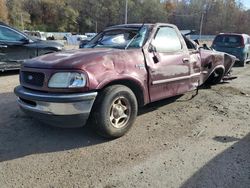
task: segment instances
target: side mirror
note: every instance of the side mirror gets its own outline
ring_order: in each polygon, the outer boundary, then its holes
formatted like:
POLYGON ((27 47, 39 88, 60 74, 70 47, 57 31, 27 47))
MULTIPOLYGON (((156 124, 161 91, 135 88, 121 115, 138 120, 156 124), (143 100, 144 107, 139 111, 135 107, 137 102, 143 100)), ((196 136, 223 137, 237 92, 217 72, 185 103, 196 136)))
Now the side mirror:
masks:
POLYGON ((158 63, 160 60, 160 58, 158 54, 157 55, 157 50, 154 44, 155 44, 155 42, 153 39, 150 45, 149 44, 149 49, 148 49, 150 53, 153 53, 153 59, 154 63, 158 63))
POLYGON ((32 42, 30 39, 24 38, 20 40, 22 41, 21 42, 24 44, 28 44, 32 42))
POLYGON ((148 51, 151 53, 156 51, 155 47, 151 44, 150 43, 148 51))
POLYGON ((152 41, 149 46, 149 52, 152 53, 157 52, 157 50, 155 46, 155 40, 152 40, 152 41))

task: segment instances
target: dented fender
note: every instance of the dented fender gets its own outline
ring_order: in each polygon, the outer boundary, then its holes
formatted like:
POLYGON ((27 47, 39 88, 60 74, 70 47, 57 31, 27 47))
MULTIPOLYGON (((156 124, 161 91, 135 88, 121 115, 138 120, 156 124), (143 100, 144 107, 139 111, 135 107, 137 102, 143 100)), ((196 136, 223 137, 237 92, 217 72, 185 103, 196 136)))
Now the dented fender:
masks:
POLYGON ((217 70, 223 70, 220 74, 221 79, 229 73, 235 62, 235 57, 225 53, 219 52, 212 50, 206 50, 202 49, 201 52, 202 62, 201 69, 202 67, 201 74, 202 72, 201 76, 200 85, 204 84, 215 72, 217 70))

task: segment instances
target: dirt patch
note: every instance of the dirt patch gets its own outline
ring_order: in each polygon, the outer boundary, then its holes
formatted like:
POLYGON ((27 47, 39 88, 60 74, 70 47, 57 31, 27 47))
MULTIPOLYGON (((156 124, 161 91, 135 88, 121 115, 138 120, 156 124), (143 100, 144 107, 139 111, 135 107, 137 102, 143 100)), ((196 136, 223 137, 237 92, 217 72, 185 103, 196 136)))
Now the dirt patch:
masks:
POLYGON ((248 97, 250 96, 250 92, 249 91, 245 91, 245 88, 241 88, 241 89, 233 87, 234 86, 223 86, 219 87, 216 87, 211 90, 215 91, 218 95, 219 94, 222 96, 230 96, 228 97, 236 95, 248 97))
POLYGON ((5 73, 0 76, 0 177, 0 187, 127 187, 249 187, 250 181, 249 177, 250 171, 250 147, 249 143, 250 125, 250 101, 248 96, 250 92, 249 65, 245 68, 234 68, 234 74, 239 78, 234 81, 200 89, 199 94, 194 97, 195 92, 191 92, 184 95, 157 102, 140 109, 140 113, 134 125, 128 134, 121 138, 114 140, 107 140, 99 137, 88 128, 76 129, 59 129, 45 125, 33 120, 21 112, 16 103, 16 98, 12 91, 18 83, 18 73, 5 73))

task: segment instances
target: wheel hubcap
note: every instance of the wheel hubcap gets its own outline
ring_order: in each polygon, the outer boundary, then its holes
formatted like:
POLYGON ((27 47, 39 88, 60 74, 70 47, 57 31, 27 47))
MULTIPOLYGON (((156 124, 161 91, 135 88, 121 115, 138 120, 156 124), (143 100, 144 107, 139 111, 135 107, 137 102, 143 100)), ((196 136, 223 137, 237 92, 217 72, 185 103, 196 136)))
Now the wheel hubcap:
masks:
POLYGON ((114 126, 116 128, 120 128, 124 127, 127 123, 130 117, 131 109, 130 103, 129 102, 126 98, 122 97, 117 97, 113 102, 110 109, 110 121, 113 127, 114 126))

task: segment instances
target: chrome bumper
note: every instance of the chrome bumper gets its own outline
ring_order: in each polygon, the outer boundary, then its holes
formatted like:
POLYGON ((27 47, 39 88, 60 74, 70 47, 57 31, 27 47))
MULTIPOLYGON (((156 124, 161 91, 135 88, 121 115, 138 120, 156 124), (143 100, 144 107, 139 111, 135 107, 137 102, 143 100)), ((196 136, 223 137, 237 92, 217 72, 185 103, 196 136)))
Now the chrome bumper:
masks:
POLYGON ((14 91, 18 98, 18 104, 27 114, 32 116, 49 124, 57 126, 70 127, 76 127, 83 126, 86 122, 88 118, 92 108, 94 102, 98 92, 85 93, 69 94, 52 94, 41 92, 39 92, 23 88, 22 86, 17 86, 14 91))

